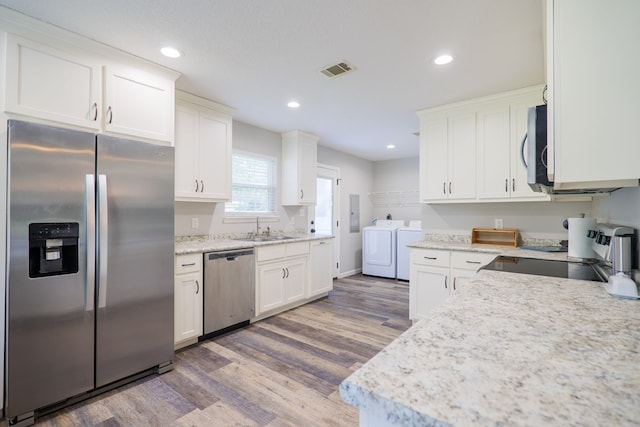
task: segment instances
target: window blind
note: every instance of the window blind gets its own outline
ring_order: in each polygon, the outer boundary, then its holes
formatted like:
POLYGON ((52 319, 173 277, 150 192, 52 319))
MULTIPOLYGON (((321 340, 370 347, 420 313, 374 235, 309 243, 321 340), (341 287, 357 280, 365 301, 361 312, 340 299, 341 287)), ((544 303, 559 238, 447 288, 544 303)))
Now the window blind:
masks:
POLYGON ((225 204, 225 212, 235 214, 275 214, 276 195, 276 181, 275 176, 276 162, 274 158, 245 153, 234 152, 232 156, 232 201, 225 204))

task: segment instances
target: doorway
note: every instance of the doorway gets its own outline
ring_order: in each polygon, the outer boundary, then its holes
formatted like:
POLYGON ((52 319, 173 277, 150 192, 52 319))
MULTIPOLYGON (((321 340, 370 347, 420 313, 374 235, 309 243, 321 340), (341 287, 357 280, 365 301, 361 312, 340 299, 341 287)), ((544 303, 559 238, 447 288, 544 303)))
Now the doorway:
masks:
POLYGON ((339 202, 340 198, 339 189, 340 172, 339 168, 326 165, 318 164, 317 171, 317 204, 314 209, 312 217, 314 218, 316 233, 335 236, 332 240, 333 248, 333 277, 338 277, 340 269, 339 263, 340 257, 340 215, 339 202))

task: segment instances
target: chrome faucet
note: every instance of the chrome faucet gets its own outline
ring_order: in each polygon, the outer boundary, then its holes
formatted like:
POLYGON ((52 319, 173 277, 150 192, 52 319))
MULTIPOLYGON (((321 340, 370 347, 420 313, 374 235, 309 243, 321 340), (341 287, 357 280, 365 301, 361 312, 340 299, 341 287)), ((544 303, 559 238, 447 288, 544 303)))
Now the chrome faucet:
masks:
POLYGON ((255 235, 258 236, 259 234, 260 227, 259 222, 259 217, 256 217, 256 228, 255 235))

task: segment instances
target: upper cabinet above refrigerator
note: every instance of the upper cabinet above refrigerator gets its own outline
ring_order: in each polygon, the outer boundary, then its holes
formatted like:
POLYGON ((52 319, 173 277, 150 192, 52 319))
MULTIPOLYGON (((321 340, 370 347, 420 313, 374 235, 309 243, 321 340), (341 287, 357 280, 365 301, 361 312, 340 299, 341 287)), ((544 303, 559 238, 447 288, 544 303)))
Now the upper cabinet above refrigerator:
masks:
POLYGON ((172 144, 174 139, 174 88, 178 73, 149 63, 59 29, 52 30, 42 22, 31 20, 29 30, 22 25, 5 23, 2 18, 12 19, 11 11, 0 9, 0 31, 6 39, 5 68, 0 75, 4 76, 4 110, 10 117, 38 119, 45 123, 69 125, 74 127, 116 135, 133 137, 172 144), (46 36, 50 31, 63 32, 65 36, 56 38, 46 36), (32 27, 44 32, 32 32, 32 27))
POLYGON ((547 0, 547 38, 548 122, 549 176, 556 190, 636 186, 640 177, 640 134, 636 126, 640 111, 640 85, 637 80, 640 75, 640 54, 637 43, 640 38, 640 3, 636 0, 547 0))

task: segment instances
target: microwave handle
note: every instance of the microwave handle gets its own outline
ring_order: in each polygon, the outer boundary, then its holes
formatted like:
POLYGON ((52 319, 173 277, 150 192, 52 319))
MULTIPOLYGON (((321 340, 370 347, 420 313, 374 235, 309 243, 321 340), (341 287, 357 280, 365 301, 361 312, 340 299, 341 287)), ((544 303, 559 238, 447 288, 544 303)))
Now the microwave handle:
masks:
POLYGON ((525 147, 525 144, 527 140, 528 134, 526 129, 521 142, 520 149, 521 159, 522 163, 526 170, 528 167, 526 160, 524 151, 525 147))

